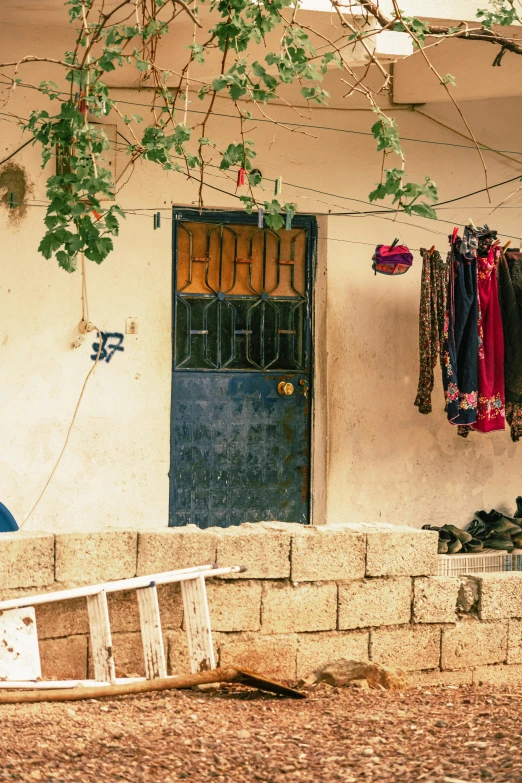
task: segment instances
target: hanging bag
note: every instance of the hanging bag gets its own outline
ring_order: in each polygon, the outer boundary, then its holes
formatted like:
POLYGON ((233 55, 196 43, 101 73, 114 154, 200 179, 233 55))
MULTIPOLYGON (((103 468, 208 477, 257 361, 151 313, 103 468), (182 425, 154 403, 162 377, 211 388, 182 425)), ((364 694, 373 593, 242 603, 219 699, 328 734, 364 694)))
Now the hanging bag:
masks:
POLYGON ((413 257, 407 246, 393 244, 390 246, 378 245, 373 256, 373 262, 372 267, 375 273, 379 273, 387 275, 401 275, 408 271, 413 262, 413 257))

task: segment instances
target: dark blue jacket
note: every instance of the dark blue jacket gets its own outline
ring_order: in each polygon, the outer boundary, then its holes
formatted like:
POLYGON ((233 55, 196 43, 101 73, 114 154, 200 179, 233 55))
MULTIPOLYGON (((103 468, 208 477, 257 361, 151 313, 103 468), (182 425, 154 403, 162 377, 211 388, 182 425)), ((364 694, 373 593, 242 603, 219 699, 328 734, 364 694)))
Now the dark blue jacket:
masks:
POLYGON ((7 508, 0 501, 0 532, 4 532, 17 531, 19 527, 14 518, 7 508))

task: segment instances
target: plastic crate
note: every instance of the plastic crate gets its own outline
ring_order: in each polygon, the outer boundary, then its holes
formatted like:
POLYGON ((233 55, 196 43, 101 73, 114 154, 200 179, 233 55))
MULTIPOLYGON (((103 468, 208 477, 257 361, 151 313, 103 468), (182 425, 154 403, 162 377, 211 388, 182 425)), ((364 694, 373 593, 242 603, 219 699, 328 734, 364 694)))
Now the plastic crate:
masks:
MULTIPOLYGON (((438 570, 437 572, 439 576, 458 576, 467 574, 503 572, 513 570, 515 566, 513 555, 504 550, 494 550, 486 549, 479 553, 467 554, 438 555, 438 570)), ((519 553, 520 570, 522 570, 522 550, 517 550, 519 553)))
POLYGON ((512 571, 522 571, 522 549, 515 549, 512 554, 512 571))

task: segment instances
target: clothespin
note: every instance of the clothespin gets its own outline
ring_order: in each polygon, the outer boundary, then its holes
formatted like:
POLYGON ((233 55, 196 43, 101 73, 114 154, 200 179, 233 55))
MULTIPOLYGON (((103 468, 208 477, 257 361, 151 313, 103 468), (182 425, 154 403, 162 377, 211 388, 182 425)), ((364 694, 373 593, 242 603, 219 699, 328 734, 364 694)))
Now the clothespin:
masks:
POLYGON ((280 176, 275 180, 275 184, 274 195, 276 196, 280 195, 282 191, 282 185, 283 183, 282 176, 280 176))
POLYGON ((154 213, 153 218, 153 227, 155 231, 157 228, 157 213, 154 213))
POLYGON ((476 226, 471 218, 468 218, 468 225, 474 230, 476 230, 476 226))
POLYGON ((286 215, 285 230, 291 230, 292 224, 292 213, 289 211, 287 211, 286 215))
POLYGON ((429 251, 428 254, 430 256, 431 256, 435 249, 435 245, 432 245, 432 246, 429 251))
POLYGON ((510 245, 511 243, 511 240, 508 240, 503 247, 503 252, 504 254, 510 245))
POLYGON ((96 211, 93 208, 92 212, 96 218, 96 221, 100 220, 102 216, 96 211))
POLYGON ((101 105, 101 109, 103 114, 106 114, 106 106, 105 99, 101 96, 98 97, 99 102, 101 105))
POLYGON ((14 193, 12 192, 10 192, 10 199, 9 203, 10 209, 14 209, 15 208, 15 204, 14 193))
POLYGON ((161 225, 161 214, 159 210, 156 214, 156 227, 159 229, 161 225))
POLYGON ((399 238, 395 238, 389 248, 390 252, 394 249, 394 248, 399 242, 399 238))
POLYGON ((453 230, 451 237, 451 244, 454 244, 457 238, 458 234, 458 227, 455 227, 453 230))
POLYGON ((264 220, 264 208, 260 206, 258 209, 258 228, 263 228, 264 220))
POLYGON ((237 178, 237 187, 242 187, 245 183, 245 176, 246 172, 244 168, 240 168, 238 171, 237 178))

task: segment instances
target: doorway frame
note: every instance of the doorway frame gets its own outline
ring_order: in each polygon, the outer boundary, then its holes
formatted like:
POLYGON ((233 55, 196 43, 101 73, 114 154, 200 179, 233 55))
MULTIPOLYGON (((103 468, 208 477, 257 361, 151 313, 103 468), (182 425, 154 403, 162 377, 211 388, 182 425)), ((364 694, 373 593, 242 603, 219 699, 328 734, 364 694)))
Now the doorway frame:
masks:
MULTIPOLYGON (((311 391, 310 400, 309 455, 309 525, 326 524, 326 487, 328 455, 327 442, 326 346, 326 255, 319 239, 319 224, 316 215, 299 213, 292 218, 292 228, 307 228, 307 255, 310 260, 306 270, 306 283, 309 293, 310 314, 309 318, 310 330, 308 345, 310 364, 311 391), (316 362, 316 331, 320 332, 325 349, 323 359, 316 362), (318 277, 318 266, 320 259, 324 262, 324 273, 318 277)), ((171 265, 172 273, 171 344, 170 385, 172 389, 175 353, 175 341, 178 238, 178 226, 181 221, 228 223, 257 226, 257 213, 250 215, 244 211, 224 208, 196 208, 192 206, 172 205, 172 254, 171 265)), ((171 433, 172 431, 172 409, 169 416, 171 433)))

